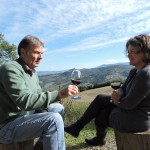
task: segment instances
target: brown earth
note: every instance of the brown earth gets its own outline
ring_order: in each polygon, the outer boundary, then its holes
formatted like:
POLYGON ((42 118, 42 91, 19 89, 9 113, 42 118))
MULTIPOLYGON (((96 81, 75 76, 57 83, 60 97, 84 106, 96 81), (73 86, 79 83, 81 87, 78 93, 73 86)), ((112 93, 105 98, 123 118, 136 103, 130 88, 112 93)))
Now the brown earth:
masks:
POLYGON ((81 97, 80 101, 79 99, 78 102, 90 102, 97 96, 95 95, 102 94, 111 94, 111 93, 113 89, 109 86, 106 87, 98 88, 84 91, 79 93, 79 94, 81 97))

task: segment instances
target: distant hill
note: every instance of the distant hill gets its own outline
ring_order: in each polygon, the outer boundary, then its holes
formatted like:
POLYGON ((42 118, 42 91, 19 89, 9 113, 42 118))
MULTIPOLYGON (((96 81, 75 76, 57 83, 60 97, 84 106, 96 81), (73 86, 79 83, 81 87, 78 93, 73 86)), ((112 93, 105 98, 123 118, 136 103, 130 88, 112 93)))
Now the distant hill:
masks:
POLYGON ((53 74, 64 72, 65 71, 37 71, 38 75, 39 76, 43 76, 53 74))
MULTIPOLYGON (((38 75, 39 76, 43 76, 53 74, 66 72, 68 70, 62 70, 58 71, 37 71, 38 75)), ((108 67, 106 66, 119 65, 129 65, 129 63, 127 62, 122 62, 122 63, 108 64, 103 64, 95 68, 108 67)))
POLYGON ((129 65, 129 62, 123 62, 121 63, 109 64, 103 64, 97 67, 98 68, 110 66, 115 65, 129 65))
MULTIPOLYGON (((103 66, 104 65, 95 68, 85 69, 80 69, 80 70, 82 74, 83 79, 81 80, 83 81, 81 85, 97 84, 102 83, 108 82, 110 79, 112 74, 115 74, 116 72, 119 74, 119 78, 123 81, 125 80, 129 72, 133 66, 125 64, 111 64, 113 65, 109 65, 103 66)), ((45 75, 39 76, 40 83, 41 87, 45 90, 54 90, 62 88, 72 83, 70 79, 71 73, 73 70, 74 69, 70 69, 70 70, 62 72, 45 75)))

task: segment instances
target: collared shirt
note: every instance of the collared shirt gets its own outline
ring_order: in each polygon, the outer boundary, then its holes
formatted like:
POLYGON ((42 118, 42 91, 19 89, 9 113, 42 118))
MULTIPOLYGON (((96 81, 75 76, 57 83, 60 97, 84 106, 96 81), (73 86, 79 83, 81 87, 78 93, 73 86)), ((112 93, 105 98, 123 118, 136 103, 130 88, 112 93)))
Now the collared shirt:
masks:
POLYGON ((31 77, 33 74, 34 72, 35 74, 35 69, 30 68, 22 59, 20 56, 17 60, 17 61, 23 68, 26 73, 28 73, 31 77))

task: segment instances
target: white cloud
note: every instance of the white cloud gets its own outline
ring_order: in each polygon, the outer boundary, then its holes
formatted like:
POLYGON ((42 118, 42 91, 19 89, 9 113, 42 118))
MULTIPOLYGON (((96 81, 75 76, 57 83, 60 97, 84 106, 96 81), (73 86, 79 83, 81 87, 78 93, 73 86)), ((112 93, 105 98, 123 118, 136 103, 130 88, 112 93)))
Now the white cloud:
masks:
POLYGON ((111 60, 107 60, 106 63, 107 64, 119 63, 118 62, 118 60, 112 59, 111 60))
POLYGON ((28 0, 24 1, 8 0, 9 1, 1 0, 0 10, 0 20, 3 24, 7 23, 7 28, 3 25, 3 29, 4 33, 9 40, 13 42, 18 42, 21 38, 27 34, 32 34, 36 35, 41 38, 48 43, 69 36, 76 39, 74 44, 66 44, 63 49, 54 49, 55 52, 74 51, 97 48, 116 42, 124 40, 129 37, 139 33, 146 32, 150 32, 150 11, 149 13, 150 1, 148 0, 115 0, 84 0, 80 1, 66 0, 50 0, 32 1, 28 0), (78 39, 77 36, 82 36, 82 39, 78 39), (9 18, 9 21, 6 22, 5 18, 9 18), (97 35, 94 34, 97 33, 97 35))
POLYGON ((112 59, 110 60, 106 60, 105 64, 113 64, 123 62, 121 63, 125 62, 129 62, 129 60, 128 59, 120 60, 112 59))
POLYGON ((112 44, 122 42, 127 40, 129 38, 125 37, 126 38, 112 40, 104 41, 105 40, 101 38, 103 37, 91 37, 79 42, 80 43, 75 43, 75 44, 69 47, 58 49, 47 51, 47 54, 50 53, 48 54, 53 53, 58 53, 69 52, 82 51, 93 50, 97 50, 99 48, 112 44))

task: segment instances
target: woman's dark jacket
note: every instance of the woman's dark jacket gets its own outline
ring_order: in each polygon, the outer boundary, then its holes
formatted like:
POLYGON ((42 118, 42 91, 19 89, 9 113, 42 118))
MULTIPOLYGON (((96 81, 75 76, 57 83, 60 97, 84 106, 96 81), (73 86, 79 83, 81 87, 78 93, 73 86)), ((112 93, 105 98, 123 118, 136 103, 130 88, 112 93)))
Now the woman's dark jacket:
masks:
POLYGON ((130 71, 129 75, 126 80, 122 87, 119 90, 122 96, 120 103, 116 104, 116 105, 118 107, 114 108, 109 117, 109 125, 116 129, 122 131, 136 132, 148 130, 150 127, 150 65, 148 65, 138 71, 135 68, 130 71))

